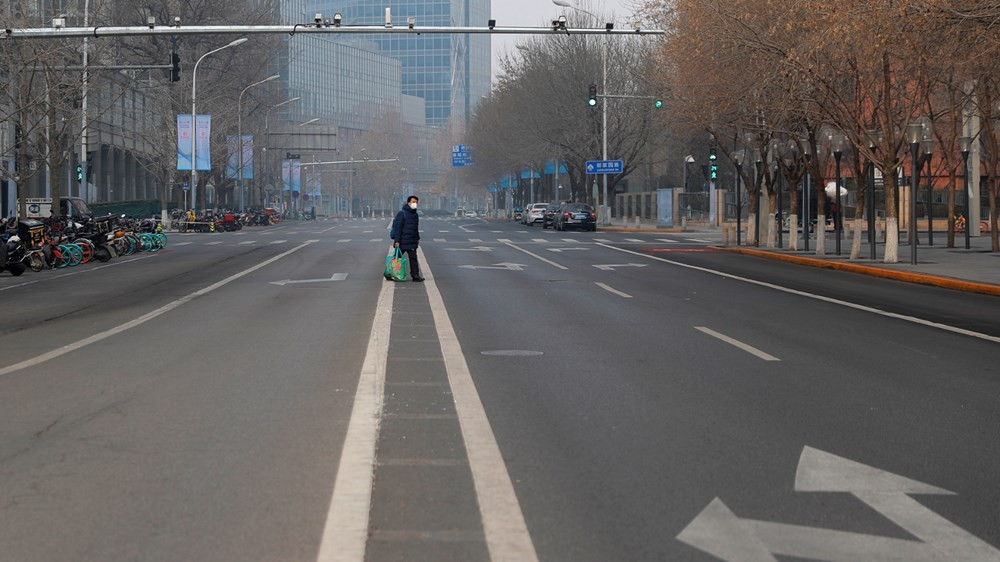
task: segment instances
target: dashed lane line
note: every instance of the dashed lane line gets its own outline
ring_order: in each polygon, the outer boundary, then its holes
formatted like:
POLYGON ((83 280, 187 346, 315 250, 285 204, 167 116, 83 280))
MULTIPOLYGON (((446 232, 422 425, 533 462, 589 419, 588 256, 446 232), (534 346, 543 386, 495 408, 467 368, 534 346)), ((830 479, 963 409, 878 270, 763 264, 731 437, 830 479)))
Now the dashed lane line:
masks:
POLYGON ((601 282, 597 282, 596 285, 601 288, 611 293, 619 296, 623 298, 633 298, 631 295, 615 289, 606 284, 601 282))
POLYGON ((527 250, 519 247, 511 243, 506 243, 506 245, 512 248, 522 252, 531 256, 543 262, 553 266, 559 269, 568 270, 569 268, 527 250))
POLYGON ((780 361, 780 359, 756 348, 750 345, 720 333, 705 327, 695 327, 695 329, 718 339, 736 347, 766 361, 780 361))

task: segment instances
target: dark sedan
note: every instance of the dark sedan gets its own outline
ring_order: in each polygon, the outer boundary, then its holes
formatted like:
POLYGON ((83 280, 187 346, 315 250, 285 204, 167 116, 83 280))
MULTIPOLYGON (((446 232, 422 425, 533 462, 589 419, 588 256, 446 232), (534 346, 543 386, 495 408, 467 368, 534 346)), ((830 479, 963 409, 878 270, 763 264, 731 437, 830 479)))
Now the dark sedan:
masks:
POLYGON ((554 216, 554 226, 556 230, 564 231, 568 228, 578 228, 596 232, 596 215, 593 207, 583 204, 575 203, 573 204, 563 205, 554 216))

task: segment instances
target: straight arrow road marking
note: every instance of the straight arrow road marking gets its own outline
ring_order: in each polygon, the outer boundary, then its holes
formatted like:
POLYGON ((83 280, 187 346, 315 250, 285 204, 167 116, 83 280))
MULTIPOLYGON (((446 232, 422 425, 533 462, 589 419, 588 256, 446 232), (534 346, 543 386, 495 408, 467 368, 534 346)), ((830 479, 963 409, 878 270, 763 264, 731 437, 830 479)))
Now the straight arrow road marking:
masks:
POLYGON ((695 329, 741 349, 766 361, 780 361, 780 359, 764 352, 754 347, 715 331, 705 327, 695 327, 695 329))
POLYGON ((268 283, 280 286, 291 284, 316 283, 319 282, 342 281, 347 279, 348 275, 347 273, 335 273, 331 278, 319 279, 297 280, 285 280, 268 283))
POLYGON ((485 266, 465 265, 459 266, 460 268, 471 269, 484 269, 505 270, 522 271, 526 264, 518 264, 505 262, 503 263, 499 263, 492 266, 485 266))
POLYGON ((952 560, 975 562, 1000 562, 1000 551, 912 499, 909 494, 955 495, 952 492, 806 446, 801 453, 795 480, 795 492, 848 492, 919 539, 918 541, 739 518, 717 497, 676 537, 681 541, 726 561, 778 562, 775 554, 806 559, 839 562, 866 560, 929 562, 952 560))
POLYGON ((612 271, 618 268, 623 268, 632 267, 639 268, 646 267, 648 264, 629 263, 627 264, 594 264, 593 267, 606 271, 612 271))

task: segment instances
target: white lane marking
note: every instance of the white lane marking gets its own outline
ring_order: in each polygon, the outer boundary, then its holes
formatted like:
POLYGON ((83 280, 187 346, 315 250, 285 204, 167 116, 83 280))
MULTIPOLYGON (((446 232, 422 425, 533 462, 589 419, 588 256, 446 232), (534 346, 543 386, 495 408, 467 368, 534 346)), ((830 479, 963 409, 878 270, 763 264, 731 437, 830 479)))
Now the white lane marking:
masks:
POLYGON ((446 239, 442 238, 436 238, 435 237, 434 242, 438 243, 442 243, 446 242, 446 239))
POLYGON ((448 233, 451 231, 447 230, 440 230, 437 232, 442 233, 448 233))
POLYGON ((578 241, 576 239, 564 238, 560 240, 564 242, 574 243, 578 241))
POLYGON ((64 278, 71 276, 83 274, 111 267, 114 267, 140 260, 156 257, 157 254, 151 254, 134 258, 128 259, 120 259, 108 264, 99 266, 89 267, 82 269, 59 275, 50 276, 46 275, 45 277, 39 279, 2 288, 0 290, 3 291, 16 288, 41 282, 64 278))
POLYGON ((375 452, 383 400, 395 283, 383 283, 377 303, 375 316, 344 442, 317 559, 320 562, 359 562, 365 560, 374 472, 375 452))
POLYGON ((238 244, 240 245, 249 245, 254 244, 257 242, 254 240, 246 240, 248 241, 243 241, 238 244))
POLYGON ((367 233, 369 234, 374 232, 371 230, 363 230, 362 233, 367 233))
POLYGON ((380 238, 379 238, 373 238, 368 241, 373 242, 380 242, 384 240, 380 238))
POLYGON ((209 242, 204 245, 218 245, 222 243, 221 241, 212 241, 214 242, 209 242))
POLYGON ((330 278, 299 280, 291 280, 289 279, 268 283, 280 286, 284 286, 290 284, 317 283, 321 282, 342 281, 348 278, 348 273, 334 273, 331 278, 330 278))
POLYGON ((617 290, 611 287, 604 283, 596 282, 595 284, 599 287, 607 291, 617 295, 623 298, 633 298, 632 296, 626 293, 617 290))
POLYGON ((908 322, 949 332, 972 337, 1000 344, 1000 337, 993 336, 961 328, 934 322, 906 315, 881 310, 833 298, 806 292, 778 285, 679 262, 599 243, 600 246, 626 253, 632 254, 661 262, 726 278, 756 285, 799 296, 846 307, 861 311, 908 322))
POLYGON ((322 233, 325 233, 336 228, 338 228, 338 226, 333 226, 326 229, 319 231, 320 235, 322 233))
POLYGON ((543 262, 553 266, 559 269, 568 270, 569 268, 561 265, 541 256, 529 251, 519 247, 511 243, 506 243, 506 245, 517 250, 529 255, 543 262))
POLYGON ((538 558, 508 472, 466 361, 462 348, 422 250, 418 250, 427 281, 425 285, 446 369, 475 486, 486 541, 491 561, 536 562, 538 558))
POLYGON ((531 240, 534 242, 537 243, 546 243, 550 242, 546 239, 538 238, 536 238, 531 240))
POLYGON ((694 239, 688 238, 687 241, 695 242, 700 243, 705 243, 710 244, 714 242, 710 241, 701 239, 694 239))
POLYGON ((482 239, 474 238, 469 238, 468 241, 471 242, 477 242, 481 243, 482 241, 482 239))
POLYGON ((607 243, 611 243, 612 241, 608 239, 598 238, 594 238, 594 241, 598 242, 607 243))
POLYGON ((271 244, 279 244, 284 243, 288 240, 275 240, 271 242, 269 243, 271 244))
POLYGON ((626 238, 625 241, 636 243, 641 243, 644 241, 639 239, 633 238, 626 238))
POLYGON ((766 361, 780 361, 780 359, 756 348, 750 345, 720 333, 705 327, 695 327, 695 329, 732 345, 757 357, 766 361))
POLYGON ((303 248, 309 246, 311 242, 306 242, 258 264, 190 294, 180 298, 157 309, 115 327, 40 355, 0 369, 0 377, 28 367, 32 367, 116 335, 143 324, 197 298, 205 295, 233 281, 269 265, 303 248))
POLYGON ((498 238, 497 241, 501 243, 510 243, 511 241, 511 239, 505 238, 498 238))
POLYGON ((340 239, 336 241, 338 242, 336 243, 347 243, 351 242, 351 239, 340 239))
POLYGON ((660 242, 669 243, 680 243, 679 241, 670 239, 660 238, 655 239, 660 242))
POLYGON ((192 242, 178 242, 180 243, 175 243, 171 245, 173 246, 183 246, 192 244, 192 242))

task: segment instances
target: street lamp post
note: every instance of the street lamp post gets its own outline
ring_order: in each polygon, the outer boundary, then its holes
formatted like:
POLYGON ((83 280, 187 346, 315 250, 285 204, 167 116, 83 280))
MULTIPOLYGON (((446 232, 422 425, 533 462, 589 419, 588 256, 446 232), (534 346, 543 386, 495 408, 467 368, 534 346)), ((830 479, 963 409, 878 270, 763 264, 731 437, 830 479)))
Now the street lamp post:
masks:
POLYGON ((964 231, 965 249, 971 249, 970 230, 972 226, 971 213, 971 196, 969 189, 968 161, 972 139, 967 136, 963 136, 958 139, 959 147, 963 160, 963 172, 964 188, 967 200, 966 205, 966 218, 964 231))
MULTIPOLYGON (((876 248, 877 242, 875 224, 876 217, 875 204, 875 165, 873 159, 869 158, 867 165, 867 175, 866 179, 868 186, 866 203, 868 206, 868 236, 870 251, 870 260, 876 260, 876 248)), ((881 134, 876 130, 868 130, 866 134, 869 149, 874 154, 879 142, 881 142, 881 134)))
POLYGON ((245 210, 244 162, 244 142, 242 132, 242 115, 241 106, 243 94, 252 87, 277 79, 281 75, 273 75, 254 83, 243 89, 238 99, 238 131, 239 161, 238 177, 240 192, 240 212, 244 214, 245 210))
POLYGON ((197 208, 197 164, 196 141, 197 137, 196 108, 196 88, 197 70, 202 60, 208 56, 227 48, 236 46, 247 41, 247 38, 239 38, 221 47, 208 52, 201 56, 196 62, 193 69, 192 82, 191 143, 191 180, 192 208, 197 208))
POLYGON ((692 155, 688 155, 684 158, 683 175, 683 189, 686 194, 688 190, 688 164, 696 162, 692 155))
POLYGON ((840 218, 842 213, 841 204, 841 186, 842 182, 841 169, 841 163, 843 152, 843 145, 845 141, 845 137, 840 134, 836 134, 831 137, 833 152, 836 164, 836 183, 835 187, 836 193, 836 209, 833 214, 833 219, 835 234, 835 252, 837 256, 841 255, 841 229, 840 218))
POLYGON ((806 171, 804 176, 803 189, 802 205, 804 209, 802 221, 803 225, 804 251, 809 253, 809 246, 811 230, 811 210, 810 191, 811 175, 809 171, 809 165, 812 157, 810 144, 807 137, 803 144, 803 160, 805 165, 806 171))
MULTIPOLYGON (((741 149, 734 153, 733 161, 736 169, 735 194, 736 204, 736 236, 737 246, 741 246, 741 213, 742 209, 741 192, 741 180, 742 166, 746 153, 746 149, 741 149)), ((686 170, 686 162, 685 167, 686 170)))
MULTIPOLYGON (((271 111, 276 108, 299 100, 300 96, 295 96, 270 107, 265 114, 265 143, 264 150, 266 154, 269 142, 269 116, 271 111)), ((283 213, 283 185, 281 190, 279 188, 279 211, 283 213)), ((265 157, 265 166, 267 166, 269 177, 273 178, 273 173, 269 164, 269 158, 265 157)))
POLYGON ((917 180, 919 172, 918 162, 920 145, 920 137, 924 126, 920 123, 912 123, 907 126, 907 139, 910 145, 911 153, 910 203, 910 213, 908 229, 911 252, 910 265, 917 265, 917 256, 916 209, 916 202, 917 180))
POLYGON ((754 197, 756 209, 755 216, 754 246, 759 247, 760 229, 760 192, 762 175, 763 161, 762 156, 759 149, 755 149, 754 153, 755 157, 755 192, 754 197))

